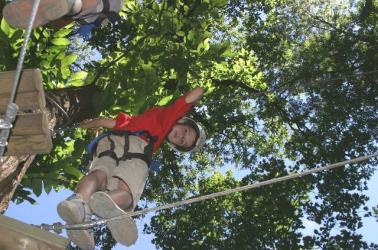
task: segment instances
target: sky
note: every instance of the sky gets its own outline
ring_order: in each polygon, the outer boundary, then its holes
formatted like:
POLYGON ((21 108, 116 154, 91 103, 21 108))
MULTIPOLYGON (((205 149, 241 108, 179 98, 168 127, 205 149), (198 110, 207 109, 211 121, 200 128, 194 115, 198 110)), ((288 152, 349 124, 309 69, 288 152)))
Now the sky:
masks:
MULTIPOLYGON (((37 201, 37 205, 31 205, 27 201, 17 205, 12 202, 5 213, 5 215, 29 224, 39 225, 43 223, 51 224, 58 221, 63 222, 58 216, 56 212, 56 205, 62 200, 72 194, 72 191, 66 190, 62 190, 58 192, 51 191, 50 194, 43 193, 40 197, 34 197, 37 201)), ((144 218, 146 219, 137 222, 139 237, 136 243, 132 247, 127 247, 117 244, 112 250, 120 250, 124 249, 133 250, 153 250, 157 248, 151 243, 154 235, 147 235, 142 232, 144 223, 148 223, 149 219, 155 213, 150 213, 144 218)), ((378 222, 373 218, 366 218, 363 220, 364 226, 359 231, 363 236, 366 241, 371 242, 378 243, 378 239, 376 236, 376 232, 378 228, 378 222)), ((363 193, 370 197, 370 199, 367 205, 370 207, 378 205, 378 196, 376 195, 378 191, 378 170, 375 174, 369 181, 368 184, 369 189, 363 193)), ((315 224, 309 221, 304 221, 305 227, 304 232, 310 232, 316 228, 315 224)))

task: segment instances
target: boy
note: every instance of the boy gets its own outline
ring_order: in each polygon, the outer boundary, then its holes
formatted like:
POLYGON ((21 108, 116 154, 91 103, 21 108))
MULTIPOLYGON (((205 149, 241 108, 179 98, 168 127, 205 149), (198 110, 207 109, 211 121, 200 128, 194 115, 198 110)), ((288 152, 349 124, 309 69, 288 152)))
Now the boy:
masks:
MULTIPOLYGON (((148 173, 148 167, 152 157, 152 153, 156 151, 166 137, 171 147, 180 151, 189 152, 197 150, 203 146, 205 139, 205 133, 202 127, 191 119, 184 116, 203 95, 203 88, 197 87, 179 98, 170 106, 153 108, 138 116, 132 117, 120 112, 115 119, 105 118, 98 118, 90 120, 86 120, 79 125, 83 128, 90 128, 103 127, 112 129, 112 132, 99 140, 91 166, 89 174, 80 181, 77 187, 76 193, 58 205, 58 212, 61 218, 69 224, 75 224, 90 221, 91 211, 102 218, 109 218, 122 215, 127 211, 133 211, 143 191, 148 173)), ((137 240, 137 228, 132 218, 125 218, 119 220, 111 221, 106 224, 117 242, 129 246, 137 240)), ((68 230, 68 235, 71 240, 82 249, 93 249, 94 245, 93 237, 88 230, 68 230)))
MULTIPOLYGON (((97 26, 103 26, 109 21, 113 22, 119 18, 118 14, 121 10, 123 6, 123 0, 40 0, 39 8, 32 27, 37 27, 46 25, 58 29, 74 21, 76 21, 82 24, 89 23, 93 23, 97 26)), ((14 0, 6 5, 3 9, 3 15, 8 24, 17 28, 26 29, 30 21, 34 2, 33 0, 14 0)))

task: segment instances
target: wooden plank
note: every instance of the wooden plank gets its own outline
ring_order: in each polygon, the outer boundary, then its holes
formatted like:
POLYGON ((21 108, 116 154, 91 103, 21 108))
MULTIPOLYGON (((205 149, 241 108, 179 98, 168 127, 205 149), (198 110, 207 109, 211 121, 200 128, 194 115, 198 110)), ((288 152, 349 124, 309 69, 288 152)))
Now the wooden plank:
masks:
MULTIPOLYGON (((15 102, 18 106, 20 111, 28 111, 40 109, 44 107, 45 107, 46 102, 45 104, 44 94, 40 92, 34 91, 30 92, 17 93, 16 95, 15 102)), ((4 94, 0 94, 0 113, 4 114, 6 110, 8 102, 10 97, 10 93, 6 93, 4 94)))
MULTIPOLYGON (((15 102, 20 106, 20 110, 29 110, 33 109, 42 108, 46 106, 41 73, 39 69, 24 69, 21 75, 20 80, 17 91, 16 98, 15 102), (29 107, 24 105, 24 103, 31 105, 29 107), (34 92, 39 94, 29 94, 34 92), (30 103, 35 103, 33 105, 30 103), (34 107, 37 105, 37 108, 34 107)), ((0 72, 0 94, 2 110, 5 110, 4 105, 5 107, 9 99, 12 88, 15 75, 15 71, 0 72)))
POLYGON ((48 120, 47 115, 45 112, 41 112, 37 113, 29 113, 21 114, 17 115, 16 120, 14 124, 14 126, 11 131, 11 136, 28 135, 49 134, 48 120))
POLYGON ((31 135, 23 136, 11 136, 8 143, 6 150, 5 155, 9 156, 13 156, 29 154, 42 154, 49 153, 53 147, 50 133, 48 134, 31 135))
MULTIPOLYGON (((41 73, 39 69, 24 69, 20 77, 20 80, 17 92, 28 92, 36 90, 38 91, 42 91, 43 87, 41 73)), ((0 94, 5 93, 10 93, 13 86, 13 82, 15 77, 15 71, 6 71, 0 73, 0 94)))
POLYGON ((0 214, 0 249, 9 250, 51 250, 65 250, 70 240, 60 236, 38 228, 21 222, 12 218, 0 214))

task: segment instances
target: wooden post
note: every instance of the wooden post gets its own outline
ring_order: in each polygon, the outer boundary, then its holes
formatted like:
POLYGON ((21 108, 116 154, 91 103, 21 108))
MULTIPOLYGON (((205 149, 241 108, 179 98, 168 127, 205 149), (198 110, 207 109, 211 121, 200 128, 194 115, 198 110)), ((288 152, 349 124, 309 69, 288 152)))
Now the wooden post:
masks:
POLYGON ((0 249, 9 250, 65 250, 70 240, 60 236, 38 228, 21 222, 12 218, 0 214, 0 249))
MULTIPOLYGON (((24 69, 21 75, 16 97, 15 98, 15 103, 19 106, 19 110, 22 111, 36 110, 37 109, 44 108, 46 105, 43 87, 41 73, 39 69, 24 69)), ((6 106, 9 101, 11 91, 15 75, 15 71, 0 72, 0 112, 3 113, 5 112, 6 106)))
MULTIPOLYGON (((8 140, 8 144, 5 155, 9 156, 30 155, 46 153, 50 152, 53 146, 51 136, 51 132, 48 125, 49 123, 46 112, 45 106, 46 104, 43 87, 41 73, 39 69, 26 69, 22 71, 19 85, 15 99, 15 103, 18 105, 19 109, 14 126, 11 131, 10 137, 8 140)), ((0 72, 0 114, 4 114, 9 100, 15 73, 15 71, 0 72)))

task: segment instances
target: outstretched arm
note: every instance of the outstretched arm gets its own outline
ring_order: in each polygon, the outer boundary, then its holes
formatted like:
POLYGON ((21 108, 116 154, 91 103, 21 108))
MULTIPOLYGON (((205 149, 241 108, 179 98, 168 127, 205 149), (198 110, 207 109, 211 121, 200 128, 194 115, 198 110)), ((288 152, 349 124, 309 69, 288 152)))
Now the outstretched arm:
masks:
POLYGON ((195 88, 189 92, 187 94, 185 97, 185 101, 188 103, 194 103, 201 99, 202 96, 204 92, 204 89, 201 87, 197 87, 195 88))
POLYGON ((113 119, 109 118, 95 118, 93 119, 88 119, 83 121, 78 125, 82 128, 97 128, 101 127, 108 128, 110 129, 114 127, 116 123, 113 119))

